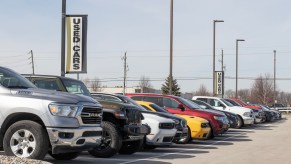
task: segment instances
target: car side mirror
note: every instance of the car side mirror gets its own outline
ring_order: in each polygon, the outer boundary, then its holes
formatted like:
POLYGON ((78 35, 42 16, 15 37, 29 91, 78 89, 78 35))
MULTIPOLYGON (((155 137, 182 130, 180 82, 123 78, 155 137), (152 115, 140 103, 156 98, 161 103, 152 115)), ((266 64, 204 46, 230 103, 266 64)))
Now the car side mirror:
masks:
POLYGON ((180 111, 185 111, 185 106, 184 108, 183 104, 179 104, 177 108, 180 109, 182 110, 180 111))

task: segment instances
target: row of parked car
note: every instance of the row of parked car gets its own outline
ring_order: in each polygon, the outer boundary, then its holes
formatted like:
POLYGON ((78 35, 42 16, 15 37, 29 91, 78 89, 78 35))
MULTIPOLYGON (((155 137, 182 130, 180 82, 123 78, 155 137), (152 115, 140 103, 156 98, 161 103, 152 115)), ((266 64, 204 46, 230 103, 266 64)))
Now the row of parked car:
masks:
POLYGON ((67 77, 36 75, 20 75, 8 68, 0 67, 0 95, 1 99, 0 108, 1 117, 0 122, 0 147, 4 149, 6 155, 11 155, 28 158, 42 159, 48 153, 54 158, 60 160, 68 160, 76 158, 81 151, 87 151, 95 157, 107 158, 117 154, 132 154, 142 149, 153 149, 159 146, 167 146, 175 143, 184 144, 194 139, 211 139, 226 132, 230 128, 237 128, 267 121, 273 121, 281 118, 280 113, 265 106, 245 104, 238 99, 223 99, 215 97, 195 96, 191 101, 177 96, 156 94, 122 94, 91 93, 81 81, 67 77))

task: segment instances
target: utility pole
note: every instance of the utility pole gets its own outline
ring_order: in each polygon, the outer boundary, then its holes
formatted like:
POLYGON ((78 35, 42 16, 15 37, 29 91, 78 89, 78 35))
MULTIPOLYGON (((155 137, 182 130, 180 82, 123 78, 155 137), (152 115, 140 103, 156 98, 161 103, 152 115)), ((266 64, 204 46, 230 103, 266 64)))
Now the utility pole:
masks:
POLYGON ((29 53, 31 54, 31 57, 28 58, 31 59, 32 69, 33 76, 35 74, 34 69, 34 60, 33 53, 32 49, 29 53))
POLYGON ((170 70, 169 77, 170 75, 169 86, 169 95, 172 95, 172 90, 173 78, 172 71, 173 67, 172 69, 173 61, 173 0, 171 0, 170 11, 170 70))
POLYGON ((223 54, 224 56, 223 52, 224 53, 222 48, 222 52, 221 56, 222 54, 221 65, 221 71, 224 71, 224 62, 223 64, 224 60, 223 56, 224 58, 223 54))
POLYGON ((274 107, 275 109, 276 97, 276 50, 272 51, 274 52, 274 107))
POLYGON ((65 21, 66 17, 66 0, 62 0, 62 20, 61 35, 61 76, 65 76, 65 38, 66 34, 65 33, 66 31, 65 27, 66 19, 65 21))
POLYGON ((126 57, 127 53, 126 51, 124 57, 122 57, 122 59, 124 62, 124 71, 123 86, 123 95, 125 95, 126 89, 126 85, 127 71, 128 71, 127 66, 127 55, 126 57))

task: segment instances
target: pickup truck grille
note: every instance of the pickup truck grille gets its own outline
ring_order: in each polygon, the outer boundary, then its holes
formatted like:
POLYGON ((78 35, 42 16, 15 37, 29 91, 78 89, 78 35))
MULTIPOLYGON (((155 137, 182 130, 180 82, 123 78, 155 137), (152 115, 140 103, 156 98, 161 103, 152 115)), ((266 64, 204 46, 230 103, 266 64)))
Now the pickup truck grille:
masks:
POLYGON ((131 124, 140 124, 141 122, 142 117, 143 117, 141 113, 138 109, 134 108, 126 108, 126 114, 128 119, 128 123, 131 124))
POLYGON ((102 118, 102 109, 100 108, 84 107, 81 114, 81 117, 83 124, 101 124, 102 118))

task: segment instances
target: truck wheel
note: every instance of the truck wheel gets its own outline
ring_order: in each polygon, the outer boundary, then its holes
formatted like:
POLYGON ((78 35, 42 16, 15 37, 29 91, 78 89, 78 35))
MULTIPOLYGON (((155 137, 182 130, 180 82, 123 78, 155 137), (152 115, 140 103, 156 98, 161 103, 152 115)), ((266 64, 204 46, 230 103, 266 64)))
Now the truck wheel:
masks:
POLYGON ((121 149, 119 150, 119 154, 132 154, 136 152, 141 149, 141 147, 143 144, 143 140, 139 140, 135 141, 123 142, 122 145, 121 149))
POLYGON ((64 153, 56 154, 52 154, 51 151, 49 153, 51 157, 52 157, 57 160, 71 160, 77 158, 79 156, 80 152, 74 152, 64 153))
POLYGON ((48 151, 49 145, 48 137, 47 133, 43 127, 39 124, 35 122, 27 120, 22 120, 24 121, 19 121, 11 125, 7 130, 4 136, 3 141, 3 147, 6 155, 9 156, 15 156, 23 158, 40 159, 40 160, 44 158, 48 151))
POLYGON ((239 115, 238 118, 238 123, 236 128, 238 129, 242 127, 243 125, 243 121, 241 117, 239 115))
POLYGON ((112 123, 111 122, 103 121, 102 124, 103 132, 101 142, 101 144, 97 146, 92 150, 88 151, 89 153, 95 157, 107 158, 111 157, 116 154, 119 150, 122 144, 122 137, 116 126, 112 123))

